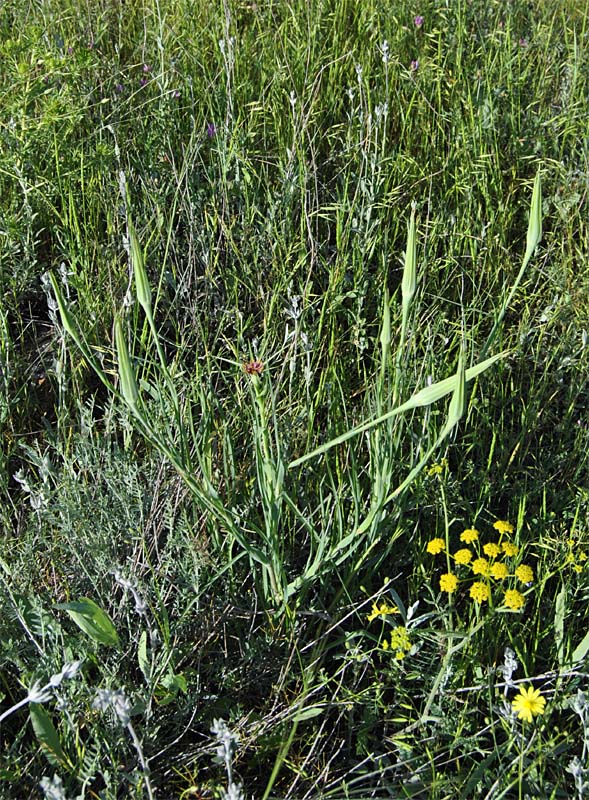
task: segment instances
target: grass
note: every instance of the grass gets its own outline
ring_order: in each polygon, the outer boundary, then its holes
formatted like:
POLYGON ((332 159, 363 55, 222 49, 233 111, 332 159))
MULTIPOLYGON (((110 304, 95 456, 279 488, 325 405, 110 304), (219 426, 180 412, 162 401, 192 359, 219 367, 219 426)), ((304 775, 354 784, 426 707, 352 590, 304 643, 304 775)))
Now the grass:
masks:
POLYGON ((589 704, 586 693, 589 528, 587 384, 588 4, 463 2, 443 5, 323 0, 261 3, 148 0, 123 6, 6 0, 0 10, 0 137, 0 427, 2 436, 0 582, 2 796, 18 798, 403 798, 583 798, 589 785, 589 704))

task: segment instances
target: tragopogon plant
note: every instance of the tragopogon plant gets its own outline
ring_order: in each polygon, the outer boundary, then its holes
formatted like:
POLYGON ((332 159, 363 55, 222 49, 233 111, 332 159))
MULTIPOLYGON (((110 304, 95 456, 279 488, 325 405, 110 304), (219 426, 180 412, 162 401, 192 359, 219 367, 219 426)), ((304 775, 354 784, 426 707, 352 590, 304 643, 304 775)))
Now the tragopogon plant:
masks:
POLYGON ((376 391, 375 416, 286 464, 278 432, 275 397, 270 376, 261 361, 249 372, 255 445, 254 452, 257 495, 263 507, 262 519, 243 519, 242 514, 223 499, 209 464, 206 418, 213 413, 202 393, 201 424, 195 422, 191 403, 182 401, 182 378, 171 368, 162 347, 155 320, 157 297, 153 297, 145 266, 145 255, 130 217, 128 198, 124 202, 127 213, 126 244, 134 273, 136 299, 147 321, 147 334, 134 338, 133 350, 142 354, 135 362, 129 351, 125 322, 121 315, 115 322, 115 341, 119 372, 118 386, 112 381, 84 339, 54 275, 49 275, 63 326, 108 390, 127 407, 138 432, 165 456, 181 477, 201 511, 208 517, 212 536, 219 541, 232 541, 249 560, 254 575, 261 575, 263 594, 268 604, 286 610, 294 596, 300 597, 325 570, 351 558, 361 546, 365 557, 378 537, 378 527, 389 504, 399 499, 458 425, 466 410, 466 384, 487 370, 506 354, 500 353, 487 357, 500 329, 506 313, 542 235, 540 172, 534 182, 525 254, 518 276, 498 311, 493 326, 476 363, 467 368, 467 354, 462 344, 455 375, 425 386, 401 403, 405 388, 402 376, 410 320, 418 290, 415 208, 411 212, 401 290, 401 330, 389 383, 392 338, 389 297, 384 283, 381 328, 381 361, 376 391), (297 505, 296 478, 302 466, 318 460, 334 448, 362 434, 370 434, 370 461, 366 470, 371 482, 370 500, 351 525, 342 526, 337 538, 329 532, 328 512, 317 525, 297 505), (451 398, 444 425, 404 478, 396 486, 395 453, 404 428, 396 423, 409 412, 432 405, 450 394, 451 398), (305 562, 294 576, 287 568, 284 553, 285 508, 293 514, 307 532, 310 543, 305 562), (160 417, 170 421, 163 432, 153 419, 154 404, 160 404, 160 417), (157 356, 150 359, 147 335, 157 356), (143 376, 137 372, 141 364, 143 376))

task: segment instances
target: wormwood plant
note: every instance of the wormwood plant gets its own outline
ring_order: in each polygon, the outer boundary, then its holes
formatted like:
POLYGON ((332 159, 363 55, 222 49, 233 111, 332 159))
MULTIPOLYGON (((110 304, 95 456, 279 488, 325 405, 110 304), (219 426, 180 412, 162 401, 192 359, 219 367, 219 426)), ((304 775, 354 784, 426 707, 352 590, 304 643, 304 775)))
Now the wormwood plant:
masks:
MULTIPOLYGON (((134 359, 142 364, 138 375, 129 351, 122 314, 115 321, 115 339, 120 382, 116 388, 82 337, 54 273, 49 276, 64 328, 108 390, 125 403, 131 413, 138 432, 171 462, 201 510, 208 515, 217 540, 224 534, 242 550, 260 581, 266 603, 284 611, 291 607, 293 598, 302 599, 312 584, 323 577, 326 570, 348 563, 358 570, 378 541, 379 526, 388 505, 399 500, 461 420, 466 410, 466 385, 506 354, 501 353, 484 359, 495 340, 508 308, 542 236, 540 174, 538 170, 532 195, 525 256, 512 288, 503 301, 477 363, 466 369, 466 354, 462 346, 455 376, 433 383, 400 403, 400 394, 405 391, 402 366, 407 348, 408 325, 417 289, 417 270, 415 208, 411 212, 401 288, 402 323, 396 354, 391 358, 392 336, 390 318, 390 303, 385 283, 380 337, 381 353, 379 376, 375 390, 376 417, 352 428, 307 453, 286 463, 285 445, 279 440, 275 397, 265 364, 258 360, 245 365, 251 387, 254 452, 257 491, 263 520, 241 519, 236 509, 227 505, 213 479, 206 457, 207 445, 202 436, 213 410, 201 392, 201 424, 194 419, 192 405, 180 400, 183 393, 182 377, 174 374, 178 367, 167 362, 155 321, 153 296, 145 266, 145 256, 132 221, 125 176, 120 176, 127 217, 127 247, 134 274, 136 300, 143 311, 147 325, 147 337, 137 329, 134 359), (366 468, 370 486, 369 503, 357 496, 357 520, 334 541, 325 526, 325 514, 318 527, 299 509, 285 476, 336 447, 364 433, 370 432, 369 462, 366 468), (403 438, 402 416, 415 409, 427 407, 452 393, 446 421, 430 446, 421 454, 407 476, 395 487, 394 459, 403 438), (286 506, 308 533, 311 544, 305 565, 294 578, 288 574, 281 534, 286 506), (162 430, 156 428, 150 406, 154 401, 171 423, 162 430), (154 360, 147 339, 155 350, 154 360)), ((206 382, 211 377, 203 374, 200 379, 206 382)))

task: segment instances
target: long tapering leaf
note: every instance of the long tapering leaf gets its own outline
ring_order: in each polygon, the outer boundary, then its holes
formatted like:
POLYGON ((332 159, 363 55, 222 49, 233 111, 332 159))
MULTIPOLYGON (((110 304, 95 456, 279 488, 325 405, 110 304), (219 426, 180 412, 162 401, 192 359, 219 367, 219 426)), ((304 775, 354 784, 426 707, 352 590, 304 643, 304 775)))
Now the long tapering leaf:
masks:
POLYGON ((63 326, 66 331, 76 342, 80 347, 80 339, 78 330, 73 317, 67 307, 57 279, 53 273, 49 271, 48 275, 56 299, 61 320, 63 326))
POLYGON ((30 719, 36 737, 39 743, 40 748, 51 764, 56 765, 65 766, 69 763, 62 747, 59 735, 47 711, 40 704, 30 703, 29 708, 30 719))
POLYGON ((527 249, 521 267, 508 295, 502 304, 492 329, 480 354, 481 358, 486 355, 494 341, 510 304, 522 280, 528 265, 542 236, 542 205, 541 174, 539 168, 535 179, 530 207, 530 212, 527 237, 527 249))
POLYGON ((145 264, 144 252, 140 244, 132 221, 128 218, 127 223, 129 238, 129 243, 130 255, 134 274, 137 299, 149 318, 152 312, 152 299, 151 288, 148 279, 145 264))
MULTIPOLYGON (((453 391, 456 385, 456 374, 421 390, 414 395, 406 402, 383 415, 362 424, 333 439, 310 452, 289 463, 288 468, 290 469, 326 452, 349 439, 378 425, 394 416, 416 408, 430 405, 453 391)), ((504 351, 489 358, 465 371, 464 378, 466 383, 485 371, 493 364, 506 355, 508 351, 504 351)))
POLYGON ((409 226, 402 282, 402 303, 404 313, 409 307, 412 299, 415 293, 417 284, 416 249, 415 205, 416 204, 412 204, 409 226))
POLYGON ((529 259, 542 238, 542 204, 541 173, 539 168, 535 178, 532 196, 527 237, 526 259, 529 259))
POLYGON ((115 324, 115 339, 119 366, 120 382, 120 386, 123 397, 130 407, 135 408, 139 398, 135 375, 127 347, 126 339, 122 330, 120 319, 116 319, 115 324))

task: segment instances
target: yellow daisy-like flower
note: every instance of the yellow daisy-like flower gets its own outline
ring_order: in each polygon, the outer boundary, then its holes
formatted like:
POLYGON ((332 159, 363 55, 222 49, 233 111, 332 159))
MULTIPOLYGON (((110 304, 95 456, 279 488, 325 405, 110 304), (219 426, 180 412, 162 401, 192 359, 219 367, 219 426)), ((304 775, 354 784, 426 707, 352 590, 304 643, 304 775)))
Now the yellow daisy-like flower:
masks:
POLYGON ((500 533, 513 533, 514 528, 512 524, 507 521, 497 520, 492 526, 500 533))
POLYGON ((583 551, 580 551, 577 556, 579 561, 582 562, 587 560, 588 558, 587 554, 583 551))
POLYGON ((434 538, 428 542, 426 549, 428 553, 433 554, 438 554, 445 549, 445 543, 444 539, 440 538, 434 538))
POLYGON ((488 601, 490 595, 489 588, 486 583, 480 582, 476 582, 471 585, 470 591, 470 597, 477 602, 480 603, 488 601))
POLYGON ((490 573, 489 563, 486 559, 481 557, 476 559, 472 564, 472 568, 474 575, 479 574, 487 577, 490 573))
POLYGON ((460 536, 460 541, 467 543, 471 543, 477 540, 479 535, 478 531, 475 529, 466 529, 460 536))
POLYGON ((457 576, 452 573, 445 573, 440 578, 440 590, 446 592, 451 593, 455 591, 458 584, 458 580, 457 576))
POLYGON ((368 623, 379 617, 385 617, 386 615, 390 615, 398 613, 398 609, 396 606, 392 606, 385 602, 380 603, 380 605, 373 601, 371 613, 367 617, 368 623))
POLYGON ((509 573, 508 569, 505 563, 501 562, 497 562, 491 566, 491 576, 495 579, 502 580, 508 577, 509 573))
POLYGON ((520 610, 524 606, 525 602, 525 598, 519 591, 515 590, 506 590, 504 597, 504 605, 513 610, 520 610))
POLYGON ((484 544, 483 549, 484 553, 491 558, 496 558, 501 553, 501 549, 496 543, 491 542, 484 544))
POLYGON ((541 695, 540 691, 531 687, 525 689, 522 687, 512 702, 512 710, 517 713, 519 719, 523 719, 527 722, 531 722, 534 716, 543 714, 545 709, 546 702, 545 698, 541 695))
POLYGON ((507 557, 512 557, 517 555, 518 551, 518 547, 513 543, 508 541, 504 541, 501 545, 502 549, 504 553, 507 557))
POLYGON ((533 571, 529 566, 522 564, 516 568, 515 573, 516 576, 522 583, 527 584, 532 582, 534 578, 533 571))
POLYGON ((472 552, 468 548, 464 548, 457 551, 454 555, 454 560, 459 564, 466 565, 471 561, 472 557, 472 552))

